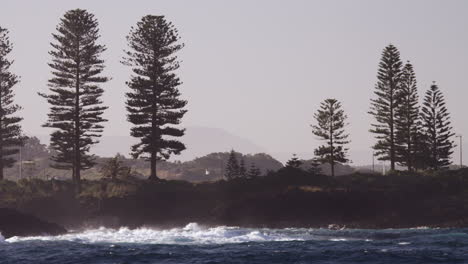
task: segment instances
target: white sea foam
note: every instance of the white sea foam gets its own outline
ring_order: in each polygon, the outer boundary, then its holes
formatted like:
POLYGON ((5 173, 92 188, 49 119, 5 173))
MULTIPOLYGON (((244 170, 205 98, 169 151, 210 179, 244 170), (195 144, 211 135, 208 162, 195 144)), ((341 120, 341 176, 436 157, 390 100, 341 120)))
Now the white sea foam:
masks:
MULTIPOLYGON (((409 229, 416 230, 425 230, 432 229, 427 226, 417 226, 419 227, 414 227, 409 229)), ((439 228, 434 228, 437 229, 439 228)))
POLYGON ((5 239, 1 233, 0 234, 0 243, 4 243, 5 241, 5 239))
POLYGON ((330 241, 339 242, 348 241, 348 239, 344 238, 333 238, 331 239, 330 240, 330 241))
POLYGON ((219 226, 221 227, 206 228, 202 227, 195 223, 191 223, 183 228, 178 228, 163 230, 144 228, 133 229, 125 228, 115 229, 103 228, 88 230, 83 232, 73 233, 57 236, 23 237, 13 237, 6 240, 9 243, 33 240, 54 241, 69 241, 83 243, 131 243, 154 244, 220 244, 231 243, 254 242, 277 241, 283 241, 304 240, 304 236, 288 232, 283 232, 267 229, 248 229, 233 227, 219 226))

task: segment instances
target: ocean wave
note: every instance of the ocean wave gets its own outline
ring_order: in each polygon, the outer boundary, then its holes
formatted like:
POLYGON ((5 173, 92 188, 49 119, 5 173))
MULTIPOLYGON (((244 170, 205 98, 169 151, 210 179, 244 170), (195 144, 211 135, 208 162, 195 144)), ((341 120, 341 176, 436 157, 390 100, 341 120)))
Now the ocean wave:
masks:
POLYGON ((1 232, 0 233, 0 243, 4 243, 5 242, 5 238, 3 236, 1 232))
MULTIPOLYGON (((193 222, 181 228, 165 229, 143 228, 131 229, 124 227, 118 229, 104 228, 91 229, 80 232, 72 232, 64 235, 52 236, 13 237, 6 239, 0 236, 0 242, 4 241, 12 243, 37 240, 44 241, 66 241, 87 244, 103 243, 112 244, 122 244, 126 243, 133 244, 216 244, 242 243, 247 242, 304 241, 323 241, 347 243, 367 242, 393 240, 400 240, 400 242, 407 240, 417 240, 426 238, 429 236, 454 236, 453 232, 446 232, 442 230, 436 229, 419 228, 415 229, 391 229, 377 230, 355 229, 338 229, 338 230, 322 228, 315 229, 303 228, 270 229, 266 228, 246 228, 222 226, 214 227, 205 227, 193 222)), ((457 235, 466 236, 468 233, 463 232, 457 235)))
POLYGON ((223 226, 208 228, 202 227, 195 223, 191 223, 182 228, 175 228, 166 230, 162 230, 147 228, 129 229, 124 227, 119 229, 102 228, 88 230, 81 232, 55 236, 13 237, 5 240, 11 243, 35 240, 50 241, 68 241, 82 243, 125 243, 148 244, 221 244, 232 243, 255 242, 278 241, 283 241, 304 240, 303 237, 293 234, 289 234, 273 230, 263 229, 246 229, 235 227, 229 227, 223 226))

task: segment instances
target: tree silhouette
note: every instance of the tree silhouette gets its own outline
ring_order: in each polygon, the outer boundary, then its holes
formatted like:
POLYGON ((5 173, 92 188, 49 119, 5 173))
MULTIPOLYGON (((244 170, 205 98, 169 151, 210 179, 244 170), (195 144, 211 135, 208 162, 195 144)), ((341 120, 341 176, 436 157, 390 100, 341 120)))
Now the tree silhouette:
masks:
POLYGON ((257 177, 261 175, 261 170, 254 164, 256 163, 252 163, 247 173, 247 174, 249 178, 253 178, 257 177))
POLYGON ((438 86, 434 82, 426 93, 421 113, 423 128, 423 133, 427 142, 427 148, 429 151, 428 167, 436 170, 445 168, 452 163, 451 162, 450 157, 453 152, 454 142, 450 139, 454 136, 451 125, 450 116, 446 107, 444 97, 438 86))
POLYGON ((9 40, 8 34, 8 30, 0 27, 0 180, 4 179, 4 168, 13 166, 15 159, 10 156, 18 153, 18 146, 22 145, 23 141, 21 127, 19 123, 22 119, 22 118, 15 115, 21 108, 20 106, 14 103, 14 95, 13 88, 18 82, 18 76, 10 72, 12 61, 7 58, 13 47, 9 40))
POLYGON ((99 142, 97 138, 101 136, 103 129, 102 123, 107 121, 101 116, 107 107, 102 105, 101 97, 104 90, 99 85, 106 82, 108 78, 100 75, 104 68, 104 61, 99 57, 106 49, 104 45, 98 44, 99 34, 98 23, 93 14, 81 9, 67 11, 57 27, 57 33, 52 35, 56 43, 51 43, 52 49, 49 53, 52 57, 52 62, 48 64, 52 70, 53 77, 48 81, 50 90, 48 94, 38 93, 45 98, 51 106, 47 121, 43 126, 56 129, 51 135, 51 146, 57 154, 52 158, 56 163, 55 167, 62 169, 73 169, 73 177, 78 193, 80 190, 81 170, 89 168, 94 165, 93 157, 88 154, 91 146, 99 142))
POLYGON ((397 149, 397 153, 398 159, 403 166, 407 166, 408 170, 412 172, 416 156, 416 141, 418 137, 419 123, 419 113, 417 85, 413 66, 408 62, 403 68, 401 79, 401 98, 400 107, 396 108, 395 121, 397 149))
POLYGON ((292 168, 299 169, 300 167, 303 163, 304 162, 300 161, 296 154, 293 154, 292 158, 289 160, 287 162, 285 167, 288 168, 292 168))
POLYGON ((236 154, 234 150, 231 150, 226 166, 225 171, 225 176, 227 180, 231 180, 237 177, 239 177, 240 173, 240 166, 236 157, 236 154))
POLYGON ((166 160, 173 154, 178 154, 185 149, 185 145, 174 138, 183 136, 185 130, 177 127, 187 110, 182 109, 186 106, 187 101, 179 99, 180 93, 177 87, 182 83, 174 72, 180 67, 175 53, 184 46, 178 42, 180 38, 176 28, 162 16, 147 15, 132 28, 127 38, 129 49, 126 53, 123 63, 132 67, 133 75, 127 84, 131 91, 126 94, 127 100, 128 120, 134 125, 131 130, 131 135, 140 139, 138 143, 132 146, 132 157, 137 158, 142 156, 150 160, 151 166, 151 172, 150 179, 158 179, 156 172, 156 164, 158 160, 166 160))
POLYGON ((346 124, 345 122, 347 118, 341 106, 341 103, 334 99, 327 99, 321 103, 320 108, 314 116, 318 124, 312 126, 313 130, 312 129, 313 134, 317 136, 322 140, 326 142, 326 144, 321 146, 315 150, 315 154, 320 162, 330 164, 332 177, 336 175, 334 169, 336 163, 345 163, 349 161, 346 156, 348 149, 344 146, 349 143, 348 139, 349 135, 344 130, 346 124))
POLYGON ((396 116, 396 111, 401 103, 401 85, 402 63, 400 59, 400 54, 397 48, 390 44, 383 50, 377 77, 378 81, 375 87, 375 92, 376 98, 371 100, 371 108, 369 113, 375 117, 376 122, 372 126, 371 132, 376 134, 377 143, 372 147, 376 150, 376 154, 380 160, 390 160, 391 166, 391 170, 395 170, 395 164, 397 161, 397 155, 396 126, 395 122, 396 116))
POLYGON ((109 178, 113 180, 117 179, 119 177, 125 177, 129 175, 130 173, 131 168, 124 166, 121 155, 117 154, 104 163, 105 164, 101 167, 100 172, 102 173, 103 177, 109 178))
POLYGON ((247 171, 245 163, 244 158, 241 157, 241 158, 239 166, 239 177, 247 178, 248 174, 247 176, 247 171))
POLYGON ((322 170, 320 166, 321 165, 319 160, 315 158, 311 160, 310 167, 309 166, 308 172, 314 175, 321 174, 322 172, 322 170))

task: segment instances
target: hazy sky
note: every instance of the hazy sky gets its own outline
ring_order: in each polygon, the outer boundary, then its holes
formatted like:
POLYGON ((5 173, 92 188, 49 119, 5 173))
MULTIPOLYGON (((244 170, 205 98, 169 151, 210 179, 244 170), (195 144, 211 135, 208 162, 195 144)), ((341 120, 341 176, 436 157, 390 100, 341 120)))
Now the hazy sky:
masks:
MULTIPOLYGON (((180 53, 181 67, 179 74, 184 83, 180 88, 184 98, 189 101, 187 114, 183 121, 184 126, 201 126, 222 128, 236 135, 249 139, 277 156, 298 152, 302 158, 309 158, 318 141, 311 133, 310 125, 313 121, 313 114, 322 100, 331 97, 341 100, 349 118, 349 131, 351 135, 350 153, 355 165, 370 163, 373 136, 368 132, 372 119, 367 113, 373 92, 381 51, 389 42, 397 46, 404 61, 409 60, 414 64, 421 95, 435 79, 445 95, 455 131, 464 134, 468 143, 468 86, 468 1, 378 1, 374 0, 364 1, 270 1, 153 1, 38 1, 2 0, 0 11, 0 26, 8 28, 15 47, 11 57, 15 60, 13 71, 22 77, 17 89, 17 102, 23 106, 24 126, 25 133, 43 135, 50 131, 40 126, 45 122, 48 106, 44 99, 37 96, 37 91, 45 91, 50 72, 48 65, 51 35, 64 12, 74 8, 84 8, 95 14, 99 21, 102 36, 101 42, 109 47, 104 56, 107 62, 106 74, 113 79, 105 85, 104 101, 110 108, 105 115, 109 120, 104 135, 128 136, 130 124, 126 121, 124 103, 125 82, 129 76, 129 70, 119 63, 126 47, 125 37, 131 27, 143 16, 149 14, 164 15, 177 27, 186 46, 180 53)), ((129 144, 122 142, 122 152, 127 154, 129 144)), ((454 160, 458 163, 458 153, 454 160)))

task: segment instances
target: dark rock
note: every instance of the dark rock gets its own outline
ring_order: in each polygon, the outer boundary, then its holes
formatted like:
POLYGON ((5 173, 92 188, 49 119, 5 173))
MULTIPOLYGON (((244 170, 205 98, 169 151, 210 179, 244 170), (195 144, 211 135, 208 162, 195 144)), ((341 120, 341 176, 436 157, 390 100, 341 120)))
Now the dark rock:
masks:
POLYGON ((36 217, 31 215, 21 213, 13 209, 7 208, 0 208, 0 233, 6 238, 17 236, 28 236, 51 235, 58 235, 66 233, 68 231, 66 229, 56 224, 43 221, 36 217))

